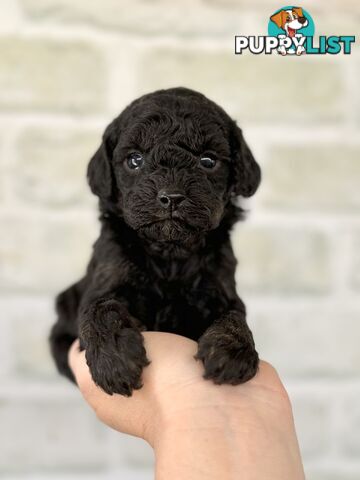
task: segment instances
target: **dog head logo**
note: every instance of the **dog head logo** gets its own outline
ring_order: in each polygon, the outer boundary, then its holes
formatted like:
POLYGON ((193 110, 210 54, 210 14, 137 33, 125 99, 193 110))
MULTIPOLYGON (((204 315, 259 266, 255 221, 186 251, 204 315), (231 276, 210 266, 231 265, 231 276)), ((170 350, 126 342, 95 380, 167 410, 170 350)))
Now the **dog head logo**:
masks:
POLYGON ((314 23, 310 15, 303 8, 295 6, 288 6, 280 9, 270 16, 269 27, 269 35, 276 36, 284 42, 279 46, 278 51, 281 55, 291 54, 301 55, 306 52, 305 41, 307 37, 314 35, 314 23), (290 48, 286 46, 291 45, 290 48))
POLYGON ((294 37, 297 32, 301 29, 307 26, 309 22, 305 16, 304 16, 302 8, 296 7, 292 7, 294 8, 286 10, 284 9, 280 10, 279 12, 271 16, 270 19, 280 28, 286 32, 287 36, 294 37))

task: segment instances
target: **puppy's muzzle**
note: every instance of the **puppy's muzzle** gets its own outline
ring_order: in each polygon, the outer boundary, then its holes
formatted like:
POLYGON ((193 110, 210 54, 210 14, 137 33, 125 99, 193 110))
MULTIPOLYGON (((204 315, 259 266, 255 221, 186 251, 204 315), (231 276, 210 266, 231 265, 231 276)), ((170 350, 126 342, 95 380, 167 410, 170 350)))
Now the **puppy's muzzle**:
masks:
POLYGON ((163 190, 158 193, 158 201, 161 206, 166 209, 170 208, 174 209, 178 208, 181 203, 185 200, 185 196, 182 193, 178 192, 168 192, 163 190))

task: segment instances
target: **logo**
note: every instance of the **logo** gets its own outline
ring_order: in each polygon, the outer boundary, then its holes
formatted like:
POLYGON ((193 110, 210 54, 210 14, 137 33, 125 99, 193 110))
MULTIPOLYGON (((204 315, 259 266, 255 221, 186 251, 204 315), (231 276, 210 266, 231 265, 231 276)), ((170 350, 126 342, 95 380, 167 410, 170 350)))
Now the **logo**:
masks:
POLYGON ((274 51, 283 56, 290 55, 299 56, 303 54, 330 54, 332 55, 341 53, 346 54, 350 54, 352 45, 355 41, 355 36, 321 36, 317 39, 314 38, 315 30, 315 23, 311 16, 305 9, 295 6, 286 6, 274 12, 270 17, 268 23, 268 36, 235 36, 235 54, 242 54, 244 50, 248 50, 254 54, 272 54, 274 51))
POLYGON ((278 48, 278 52, 283 55, 290 54, 300 55, 306 51, 304 44, 306 41, 306 37, 314 37, 315 26, 312 18, 308 12, 299 7, 284 7, 273 14, 270 18, 268 26, 268 35, 283 41, 278 48))

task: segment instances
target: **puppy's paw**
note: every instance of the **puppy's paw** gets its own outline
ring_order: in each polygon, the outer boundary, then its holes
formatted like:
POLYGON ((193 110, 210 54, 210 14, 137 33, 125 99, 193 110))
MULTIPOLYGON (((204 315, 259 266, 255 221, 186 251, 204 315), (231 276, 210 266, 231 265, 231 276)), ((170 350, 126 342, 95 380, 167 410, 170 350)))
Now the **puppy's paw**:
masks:
POLYGON ((210 336, 205 334, 200 338, 198 350, 195 358, 203 361, 205 371, 204 376, 205 379, 211 379, 217 384, 228 384, 235 385, 243 383, 254 377, 258 369, 259 360, 258 355, 252 342, 247 339, 236 339, 231 336, 222 333, 216 334, 212 333, 210 336))
POLYGON ((86 307, 81 313, 81 333, 80 337, 81 345, 86 351, 86 357, 94 382, 109 394, 116 393, 131 397, 132 390, 142 388, 141 377, 143 367, 149 364, 143 342, 143 338, 139 330, 137 321, 131 317, 124 306, 115 299, 99 299, 86 307))
POLYGON ((142 335, 134 329, 130 328, 125 328, 115 332, 111 332, 112 338, 104 341, 99 344, 92 343, 86 347, 86 359, 90 369, 94 382, 108 394, 120 394, 126 396, 131 396, 133 391, 142 387, 141 377, 143 368, 150 363, 147 358, 142 335))

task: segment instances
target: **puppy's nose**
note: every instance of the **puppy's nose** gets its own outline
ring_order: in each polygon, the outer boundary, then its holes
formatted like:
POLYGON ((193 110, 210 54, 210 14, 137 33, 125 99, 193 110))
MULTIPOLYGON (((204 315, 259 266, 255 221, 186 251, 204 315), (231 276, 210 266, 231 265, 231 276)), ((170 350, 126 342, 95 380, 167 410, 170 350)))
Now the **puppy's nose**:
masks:
POLYGON ((181 204, 181 203, 185 198, 185 196, 179 192, 172 192, 160 191, 158 195, 158 199, 160 204, 163 208, 176 207, 181 204))
POLYGON ((307 20, 306 17, 298 17, 298 20, 300 24, 304 24, 306 21, 307 20))

